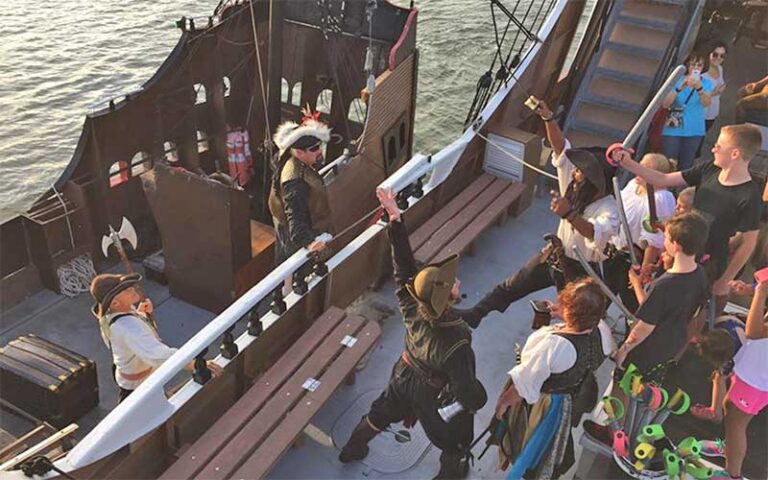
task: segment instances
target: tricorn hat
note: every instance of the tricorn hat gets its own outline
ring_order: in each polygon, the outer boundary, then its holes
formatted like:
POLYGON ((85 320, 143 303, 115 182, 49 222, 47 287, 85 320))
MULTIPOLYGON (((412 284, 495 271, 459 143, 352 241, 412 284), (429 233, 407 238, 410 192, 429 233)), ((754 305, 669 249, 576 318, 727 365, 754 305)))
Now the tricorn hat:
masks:
POLYGON ((132 274, 101 274, 95 277, 91 283, 90 288, 90 292, 95 301, 93 308, 93 312, 98 318, 106 315, 112 302, 117 295, 123 291, 139 283, 141 279, 141 275, 134 273, 132 274))
POLYGON ((305 115, 300 124, 292 121, 283 122, 278 128, 273 137, 273 141, 278 147, 281 155, 291 148, 305 149, 319 142, 326 143, 330 141, 331 135, 331 130, 329 126, 323 122, 319 120, 319 112, 312 114, 308 107, 302 110, 305 115))
POLYGON ((432 320, 439 318, 449 304, 450 296, 457 274, 459 256, 455 254, 439 262, 428 265, 422 268, 406 286, 407 290, 420 305, 426 309, 432 320))
POLYGON ((565 153, 570 162, 583 173, 586 179, 596 187, 600 192, 607 192, 609 179, 615 174, 615 168, 609 165, 605 159, 605 149, 600 147, 588 147, 586 148, 576 148, 568 149, 565 153))

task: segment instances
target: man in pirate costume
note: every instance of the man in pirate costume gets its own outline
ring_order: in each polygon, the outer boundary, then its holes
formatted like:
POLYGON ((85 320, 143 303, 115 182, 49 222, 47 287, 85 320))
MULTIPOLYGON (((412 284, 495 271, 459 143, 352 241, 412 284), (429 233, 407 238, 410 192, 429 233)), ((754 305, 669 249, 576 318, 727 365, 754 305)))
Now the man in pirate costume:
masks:
POLYGON ((330 128, 318 119, 318 114, 312 115, 305 109, 305 117, 301 124, 289 121, 285 122, 278 127, 273 139, 279 150, 273 173, 273 180, 268 202, 277 234, 276 260, 279 264, 300 248, 307 247, 311 251, 319 251, 325 248, 325 243, 315 240, 316 236, 322 233, 333 233, 331 212, 322 178, 316 169, 322 162, 322 146, 330 140, 330 128))
POLYGON ((604 253, 609 240, 619 232, 619 215, 615 200, 611 194, 611 179, 616 170, 605 161, 605 148, 585 148, 573 149, 565 138, 546 103, 541 101, 536 111, 545 123, 548 140, 553 150, 552 164, 557 169, 559 192, 552 191, 551 211, 561 218, 557 233, 559 242, 555 241, 529 259, 521 269, 498 285, 471 309, 461 310, 460 315, 474 329, 490 311, 504 312, 510 304, 531 293, 553 286, 560 290, 569 282, 586 275, 573 252, 573 246, 578 247, 596 271, 601 272, 599 263, 607 258, 604 253))
MULTIPOLYGON (((92 280, 90 287, 90 291, 95 301, 92 311, 99 323, 101 335, 107 347, 111 351, 113 362, 113 376, 119 388, 118 404, 126 398, 157 368, 175 353, 177 349, 169 347, 161 341, 156 324, 148 317, 153 311, 153 306, 150 300, 141 298, 135 287, 142 280, 139 274, 120 275, 116 274, 99 274, 92 280)), ((219 376, 222 371, 220 365, 208 360, 208 367, 214 376, 219 376)), ((190 371, 194 371, 194 362, 190 362, 185 368, 190 371)))
POLYGON ((429 439, 441 450, 440 469, 436 478, 463 478, 468 472, 468 451, 473 435, 473 413, 481 408, 487 401, 486 391, 475 375, 475 359, 471 344, 471 332, 449 304, 459 298, 460 283, 456 277, 458 262, 457 255, 418 270, 409 242, 407 229, 401 219, 393 194, 381 190, 376 193, 390 220, 389 235, 392 251, 396 292, 406 330, 404 352, 395 364, 386 390, 373 403, 368 414, 361 419, 338 457, 342 463, 364 459, 368 453, 368 443, 380 432, 388 428, 391 423, 420 421, 429 439), (458 401, 463 410, 447 422, 438 413, 438 409, 458 401))

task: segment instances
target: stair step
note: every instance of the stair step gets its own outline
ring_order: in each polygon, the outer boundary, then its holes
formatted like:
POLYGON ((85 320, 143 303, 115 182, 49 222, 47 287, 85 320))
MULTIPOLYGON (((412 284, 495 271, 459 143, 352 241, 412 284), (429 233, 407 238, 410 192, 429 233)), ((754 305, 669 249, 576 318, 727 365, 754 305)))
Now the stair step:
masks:
POLYGON ((592 103, 580 101, 571 115, 575 115, 574 120, 577 122, 581 120, 603 127, 620 130, 628 131, 633 127, 638 117, 638 113, 628 110, 623 110, 592 103))
POLYGON ((625 82, 609 77, 596 75, 592 77, 587 89, 584 90, 586 94, 633 104, 643 104, 648 94, 648 87, 636 84, 625 82))
POLYGON ((571 144, 574 148, 595 147, 606 147, 615 142, 615 139, 610 139, 602 135, 596 135, 592 133, 581 130, 572 130, 567 133, 567 137, 571 144))
POLYGON ((638 75, 606 68, 598 67, 594 69, 594 74, 610 78, 643 86, 648 87, 652 84, 653 78, 641 75, 638 75))
POLYGON ((587 94, 576 100, 586 103, 598 105, 603 107, 621 111, 626 111, 636 113, 642 112, 643 107, 641 104, 632 102, 619 100, 614 98, 592 94, 587 94))
POLYGON ((671 5, 683 6, 687 4, 690 0, 643 0, 649 3, 653 3, 671 5))
POLYGON ((661 50, 643 47, 616 42, 610 41, 605 43, 605 48, 617 51, 625 54, 658 60, 661 60, 665 52, 661 50))
POLYGON ((659 20, 653 20, 645 18, 640 18, 622 13, 617 18, 617 22, 632 25, 639 27, 666 32, 673 32, 676 26, 675 21, 671 22, 659 20))
POLYGON ((627 131, 621 129, 608 127, 584 120, 578 119, 572 123, 571 128, 573 130, 580 130, 591 134, 595 136, 607 138, 612 142, 616 142, 621 141, 625 138, 627 131))

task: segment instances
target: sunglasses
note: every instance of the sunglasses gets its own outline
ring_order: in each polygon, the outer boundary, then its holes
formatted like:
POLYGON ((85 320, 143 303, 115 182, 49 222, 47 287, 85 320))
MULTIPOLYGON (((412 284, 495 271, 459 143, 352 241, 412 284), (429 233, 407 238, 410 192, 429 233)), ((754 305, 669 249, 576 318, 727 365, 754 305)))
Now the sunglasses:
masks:
POLYGON ((310 152, 316 152, 321 149, 322 145, 321 143, 318 143, 314 145, 305 149, 305 151, 310 152))
POLYGON ((726 54, 724 53, 722 54, 714 52, 710 55, 714 58, 719 58, 724 59, 726 58, 726 54))

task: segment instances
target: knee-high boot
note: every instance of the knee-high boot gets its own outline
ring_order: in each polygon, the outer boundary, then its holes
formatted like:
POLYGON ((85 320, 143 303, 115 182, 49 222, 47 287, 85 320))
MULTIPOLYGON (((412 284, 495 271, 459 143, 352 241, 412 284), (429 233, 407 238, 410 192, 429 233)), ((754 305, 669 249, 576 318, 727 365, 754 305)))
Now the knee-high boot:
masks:
POLYGON ((447 453, 443 451, 440 456, 440 469, 434 480, 448 480, 463 479, 468 475, 469 465, 465 453, 447 453))
POLYGON ((379 432, 371 426, 366 417, 363 417, 360 422, 353 431, 350 438, 341 451, 339 455, 339 460, 343 463, 348 463, 361 460, 367 456, 369 449, 368 444, 379 432))

